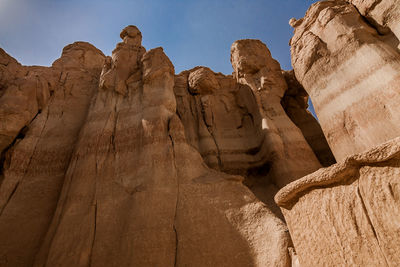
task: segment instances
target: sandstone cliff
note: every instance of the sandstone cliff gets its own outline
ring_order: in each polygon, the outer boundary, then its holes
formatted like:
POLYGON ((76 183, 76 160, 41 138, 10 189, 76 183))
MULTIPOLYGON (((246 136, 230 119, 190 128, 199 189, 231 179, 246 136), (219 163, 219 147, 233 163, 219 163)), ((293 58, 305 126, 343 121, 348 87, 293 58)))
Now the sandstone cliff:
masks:
MULTIPOLYGON (((2 50, 1 89, 1 104, 2 168, 0 194, 0 262, 2 266, 282 266, 290 266, 289 248, 293 246, 282 216, 272 198, 281 186, 319 168, 320 164, 301 132, 287 116, 280 102, 288 86, 277 62, 270 85, 275 86, 281 94, 272 101, 286 123, 280 125, 278 120, 265 123, 267 102, 262 109, 257 102, 265 96, 244 82, 240 83, 235 77, 216 74, 206 67, 199 67, 174 76, 174 67, 161 48, 146 51, 141 45, 141 34, 135 26, 129 26, 121 32, 122 42, 117 45, 111 57, 106 57, 90 44, 78 42, 64 48, 62 56, 50 68, 22 66, 2 50), (296 134, 300 147, 285 144, 290 138, 285 131, 288 124, 296 134), (307 151, 309 158, 302 157, 301 165, 294 156, 301 154, 300 148, 307 151), (280 145, 276 148, 269 147, 277 139, 280 145), (289 168, 278 168, 284 160, 289 168), (282 153, 291 154, 291 158, 285 159, 282 153)), ((260 51, 260 56, 274 63, 268 50, 260 51)))
POLYGON ((398 266, 400 245, 399 176, 400 97, 399 4, 397 0, 367 1, 326 0, 313 4, 302 19, 289 21, 295 30, 290 44, 294 71, 283 71, 266 46, 259 40, 246 39, 233 42, 231 49, 232 75, 225 75, 201 66, 176 74, 172 63, 161 47, 147 51, 142 45, 142 33, 134 26, 127 26, 120 34, 121 40, 109 57, 90 44, 79 42, 68 45, 51 67, 23 66, 0 48, 0 266, 335 266, 398 266), (318 120, 307 110, 309 95, 314 104, 318 120))

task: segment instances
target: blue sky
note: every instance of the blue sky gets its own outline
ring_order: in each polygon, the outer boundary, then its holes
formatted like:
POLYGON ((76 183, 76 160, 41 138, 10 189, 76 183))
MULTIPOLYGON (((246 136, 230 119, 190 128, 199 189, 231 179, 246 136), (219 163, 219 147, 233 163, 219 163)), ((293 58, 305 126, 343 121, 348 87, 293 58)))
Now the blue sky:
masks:
POLYGON ((63 47, 75 41, 88 41, 109 56, 119 40, 120 30, 130 24, 138 26, 143 36, 143 45, 148 49, 162 46, 174 65, 176 73, 200 65, 207 66, 217 72, 228 74, 233 73, 230 61, 230 46, 235 40, 247 38, 261 39, 269 48, 274 58, 280 62, 282 69, 291 69, 289 41, 292 35, 292 29, 288 24, 290 17, 301 18, 313 1, 301 0, 109 0, 0 0, 0 46, 24 65, 49 65, 60 56, 63 47))
POLYGON ((281 64, 283 69, 290 69, 290 55, 288 43, 292 35, 292 30, 287 21, 292 17, 300 18, 313 1, 283 0, 130 0, 0 0, 0 46, 22 63, 28 65, 50 65, 60 54, 63 47, 75 41, 89 41, 109 56, 119 40, 119 34, 122 28, 130 24, 138 26, 143 35, 143 44, 147 49, 162 46, 174 64, 177 72, 199 65, 206 65, 214 70, 228 74, 232 72, 229 57, 230 46, 236 39, 251 38, 260 39, 269 47, 273 55, 281 64))

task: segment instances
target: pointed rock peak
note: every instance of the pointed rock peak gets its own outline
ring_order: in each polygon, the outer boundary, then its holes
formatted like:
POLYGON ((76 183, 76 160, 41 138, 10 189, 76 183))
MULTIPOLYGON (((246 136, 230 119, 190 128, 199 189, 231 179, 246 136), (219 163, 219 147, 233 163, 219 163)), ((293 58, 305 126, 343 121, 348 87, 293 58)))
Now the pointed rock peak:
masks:
POLYGON ((136 26, 130 25, 126 27, 121 31, 120 36, 124 43, 137 46, 141 46, 142 36, 142 35, 140 31, 136 26))

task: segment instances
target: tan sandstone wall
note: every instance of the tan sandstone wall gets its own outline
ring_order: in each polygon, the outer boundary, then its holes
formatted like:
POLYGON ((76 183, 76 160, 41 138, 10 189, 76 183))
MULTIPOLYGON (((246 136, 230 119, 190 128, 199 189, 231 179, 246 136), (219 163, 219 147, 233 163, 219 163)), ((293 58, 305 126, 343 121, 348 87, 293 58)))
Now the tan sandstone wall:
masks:
POLYGON ((313 102, 320 123, 333 153, 338 161, 342 160, 347 156, 364 151, 398 136, 400 131, 400 90, 400 52, 387 40, 393 37, 379 34, 377 30, 364 20, 354 6, 344 1, 322 1, 312 5, 303 19, 290 21, 295 28, 295 33, 291 41, 292 62, 297 78, 309 94, 313 102))
POLYGON ((396 138, 368 152, 351 156, 344 161, 327 168, 320 170, 286 186, 275 196, 275 200, 281 208, 287 222, 299 260, 301 266, 399 266, 400 262, 400 227, 400 138, 396 138))

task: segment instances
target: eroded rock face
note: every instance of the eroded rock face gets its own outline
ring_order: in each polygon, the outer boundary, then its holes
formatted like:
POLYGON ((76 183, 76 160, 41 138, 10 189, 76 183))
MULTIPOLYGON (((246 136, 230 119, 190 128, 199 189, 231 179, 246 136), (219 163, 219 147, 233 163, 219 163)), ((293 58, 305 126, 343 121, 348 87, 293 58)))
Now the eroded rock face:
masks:
POLYGON ((344 161, 304 177, 283 188, 275 197, 285 216, 301 266, 398 266, 400 262, 400 257, 398 252, 400 248, 400 179, 400 138, 396 138, 365 153, 351 156, 344 161))
MULTIPOLYGON (((263 135, 260 115, 251 89, 231 77, 217 74, 206 68, 198 68, 175 77, 173 65, 160 47, 146 52, 141 45, 141 34, 135 26, 129 26, 121 32, 122 42, 118 44, 111 57, 106 57, 97 49, 86 43, 75 43, 64 48, 62 56, 50 68, 22 66, 3 52, 0 67, 1 101, 17 105, 1 105, 1 119, 22 118, 8 130, 8 124, 4 122, 1 134, 6 137, 3 142, 2 179, 0 187, 0 265, 5 266, 290 266, 289 248, 291 241, 285 224, 270 201, 261 201, 243 183, 242 174, 255 167, 264 166, 265 160, 261 151, 263 135), (211 132, 222 150, 209 145, 211 132), (24 100, 33 107, 27 111, 21 107, 24 100), (12 88, 14 83, 21 87, 19 91, 12 88), (192 108, 193 115, 189 116, 187 110, 192 108), (10 101, 11 97, 22 100, 10 101), (218 164, 213 165, 215 156, 218 164)), ((271 184, 259 190, 271 192, 270 199, 278 189, 271 184)))
MULTIPOLYGON (((354 6, 344 1, 323 1, 312 5, 304 18, 297 21, 292 19, 291 23, 295 28, 295 34, 291 41, 292 62, 297 78, 312 98, 315 109, 325 135, 335 157, 339 161, 352 154, 364 151, 398 136, 400 131, 400 108, 398 104, 400 100, 399 88, 400 84, 400 52, 387 40, 388 36, 378 34, 377 30, 365 21, 354 6)), ((382 1, 387 3, 391 1, 382 1)))
POLYGON ((260 40, 254 40, 246 39, 237 41, 231 46, 231 60, 234 71, 235 77, 239 83, 249 86, 254 94, 259 112, 262 118, 262 128, 265 133, 265 146, 270 150, 266 153, 272 155, 270 175, 277 185, 281 187, 321 167, 319 162, 303 135, 301 131, 290 119, 287 115, 281 104, 281 100, 284 94, 287 89, 287 85, 278 62, 273 59, 267 47, 260 40))

